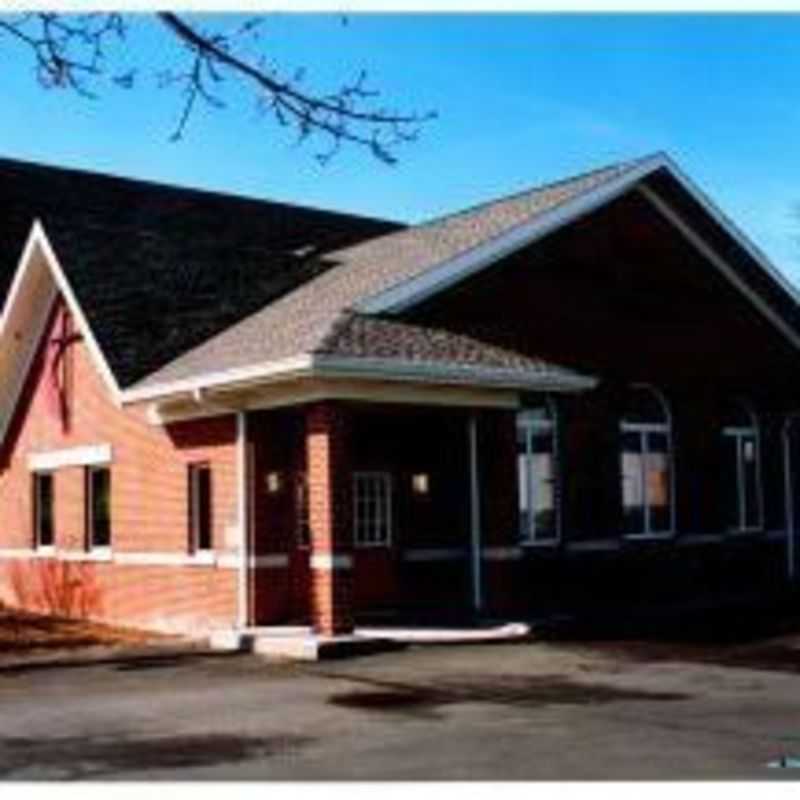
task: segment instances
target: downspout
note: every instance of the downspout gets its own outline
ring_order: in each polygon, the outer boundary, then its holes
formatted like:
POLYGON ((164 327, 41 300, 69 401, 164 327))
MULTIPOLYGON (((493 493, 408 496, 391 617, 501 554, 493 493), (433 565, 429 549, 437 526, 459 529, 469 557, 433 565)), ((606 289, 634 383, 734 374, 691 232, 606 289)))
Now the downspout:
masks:
MULTIPOLYGON (((248 571, 249 561, 249 517, 248 510, 249 468, 249 451, 247 437, 247 418, 245 410, 236 410, 237 433, 236 437, 237 479, 237 522, 239 530, 239 567, 237 593, 237 615, 236 628, 245 629, 249 623, 248 571)), ((208 395, 207 391, 201 388, 192 391, 192 398, 197 405, 215 409, 223 413, 232 411, 231 407, 214 402, 208 395)))
POLYGON ((246 628, 249 622, 248 603, 248 570, 249 554, 248 549, 249 535, 248 500, 247 496, 248 478, 247 416, 245 411, 238 411, 236 415, 237 423, 237 517, 239 529, 239 565, 237 611, 237 628, 242 629, 246 628))
POLYGON ((795 515, 793 491, 791 447, 791 427, 793 423, 793 417, 788 417, 784 423, 782 432, 784 459, 785 503, 785 510, 787 541, 787 575, 790 582, 794 581, 795 573, 795 554, 794 550, 795 544, 795 515))
POLYGON ((468 425, 469 462, 470 468, 470 510, 472 565, 472 596, 474 611, 480 612, 483 605, 482 593, 481 532, 478 457, 477 434, 477 419, 474 412, 469 416, 468 425))

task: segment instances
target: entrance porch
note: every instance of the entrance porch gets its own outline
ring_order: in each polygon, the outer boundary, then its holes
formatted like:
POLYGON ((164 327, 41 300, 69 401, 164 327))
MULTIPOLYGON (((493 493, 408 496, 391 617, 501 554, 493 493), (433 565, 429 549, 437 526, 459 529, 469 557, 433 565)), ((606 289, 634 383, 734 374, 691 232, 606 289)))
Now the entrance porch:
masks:
POLYGON ((326 401, 307 405, 248 413, 248 440, 250 447, 250 554, 248 576, 249 624, 254 626, 309 625, 320 635, 352 632, 356 620, 379 624, 385 615, 400 611, 408 617, 464 618, 470 614, 498 615, 518 605, 514 572, 519 560, 517 521, 515 410, 506 408, 461 408, 326 401))

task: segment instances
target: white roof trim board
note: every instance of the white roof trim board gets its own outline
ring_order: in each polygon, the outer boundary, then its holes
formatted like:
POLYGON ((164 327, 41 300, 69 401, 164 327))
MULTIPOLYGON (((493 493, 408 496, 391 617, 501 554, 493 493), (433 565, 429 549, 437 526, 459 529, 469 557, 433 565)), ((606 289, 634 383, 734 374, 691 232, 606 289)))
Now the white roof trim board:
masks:
POLYGON ((609 181, 536 217, 532 221, 520 224, 498 237, 452 259, 439 264, 422 273, 363 300, 355 305, 355 310, 365 313, 398 313, 495 263, 499 260, 595 210, 630 190, 652 173, 665 168, 682 186, 712 217, 794 300, 800 303, 800 294, 745 235, 678 167, 666 153, 658 153, 636 167, 609 181))
POLYGON ((539 373, 517 369, 495 368, 370 358, 348 358, 318 354, 281 360, 251 368, 237 369, 208 374, 189 379, 123 391, 121 397, 123 403, 133 403, 159 399, 178 394, 188 395, 201 391, 217 389, 239 389, 272 381, 296 378, 368 378, 412 382, 482 386, 516 390, 575 392, 595 388, 598 379, 575 373, 545 368, 539 373))
POLYGON ((4 440, 22 393, 25 382, 41 343, 47 321, 57 295, 61 294, 71 313, 114 403, 119 404, 119 388, 64 274, 40 222, 35 220, 18 265, 0 320, 0 348, 5 356, 0 361, 0 385, 12 387, 0 397, 0 442, 4 440), (38 281, 45 281, 46 289, 37 296, 34 290, 38 281), (18 337, 20 331, 25 331, 26 336, 18 337))

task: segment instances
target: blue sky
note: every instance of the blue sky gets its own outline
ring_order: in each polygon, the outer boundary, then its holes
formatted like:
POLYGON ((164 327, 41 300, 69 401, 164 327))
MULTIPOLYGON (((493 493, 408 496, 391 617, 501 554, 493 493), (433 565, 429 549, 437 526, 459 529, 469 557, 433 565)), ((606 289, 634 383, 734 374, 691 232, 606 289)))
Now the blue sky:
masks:
POLYGON ((356 150, 344 150, 332 164, 321 168, 313 158, 313 148, 301 147, 269 120, 259 119, 247 98, 231 86, 225 90, 226 109, 197 113, 181 143, 168 142, 181 102, 174 92, 157 88, 153 71, 175 61, 171 40, 146 18, 136 21, 124 57, 142 68, 136 91, 105 87, 95 102, 36 87, 27 53, 14 49, 11 64, 5 57, 0 99, 4 112, 0 135, 0 154, 414 221, 569 174, 662 149, 668 151, 796 284, 800 283, 800 163, 797 144, 800 121, 800 16, 435 15, 351 16, 346 27, 337 16, 283 15, 269 17, 264 28, 264 45, 277 62, 291 68, 305 66, 310 83, 333 87, 365 68, 389 100, 404 109, 437 110, 440 118, 427 126, 420 141, 399 151, 400 164, 389 168, 356 150))

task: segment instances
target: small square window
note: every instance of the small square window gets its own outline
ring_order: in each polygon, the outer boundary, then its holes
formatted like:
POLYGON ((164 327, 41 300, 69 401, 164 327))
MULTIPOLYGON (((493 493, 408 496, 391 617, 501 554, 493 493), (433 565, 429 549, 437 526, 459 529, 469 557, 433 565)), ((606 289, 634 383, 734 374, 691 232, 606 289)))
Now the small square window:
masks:
POLYGON ((391 538, 392 492, 391 477, 389 473, 381 472, 360 472, 354 474, 354 543, 359 546, 388 546, 391 538))

